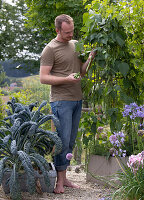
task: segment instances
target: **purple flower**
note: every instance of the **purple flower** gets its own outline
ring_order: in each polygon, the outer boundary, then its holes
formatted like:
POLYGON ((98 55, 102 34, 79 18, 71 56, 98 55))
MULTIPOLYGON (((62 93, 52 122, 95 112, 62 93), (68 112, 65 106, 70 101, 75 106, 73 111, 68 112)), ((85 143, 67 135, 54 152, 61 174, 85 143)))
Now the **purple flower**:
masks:
POLYGON ((97 132, 101 133, 103 130, 103 126, 102 128, 101 126, 97 128, 97 132))
POLYGON ((121 138, 121 143, 123 144, 125 140, 123 139, 125 138, 121 138))
POLYGON ((116 144, 115 143, 117 139, 116 135, 111 135, 109 138, 109 139, 112 144, 116 144))
POLYGON ((124 133, 123 132, 119 132, 118 135, 121 137, 125 137, 124 133))
POLYGON ((67 161, 68 160, 71 160, 73 156, 72 153, 68 153, 66 156, 67 161))
POLYGON ((126 153, 122 153, 122 157, 126 157, 126 153))
POLYGON ((125 136, 123 132, 117 132, 119 133, 115 132, 114 131, 113 136, 112 134, 109 138, 109 140, 115 149, 115 151, 111 153, 113 156, 117 155, 125 157, 126 155, 126 150, 123 150, 121 149, 123 144, 124 144, 125 138, 124 140, 125 136))
POLYGON ((135 119, 137 117, 144 118, 144 104, 143 106, 139 106, 135 103, 131 103, 130 105, 125 105, 124 110, 122 113, 123 115, 123 117, 129 116, 131 119, 135 119))
POLYGON ((139 117, 144 118, 144 112, 139 110, 137 112, 137 117, 139 117))

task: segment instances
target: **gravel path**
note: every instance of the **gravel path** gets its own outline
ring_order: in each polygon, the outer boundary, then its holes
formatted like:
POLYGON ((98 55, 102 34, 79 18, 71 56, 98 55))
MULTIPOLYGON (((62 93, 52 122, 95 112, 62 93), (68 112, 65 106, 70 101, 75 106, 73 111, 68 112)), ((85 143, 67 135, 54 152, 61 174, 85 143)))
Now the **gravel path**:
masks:
MULTIPOLYGON (((68 171, 67 174, 68 178, 76 184, 80 186, 80 189, 65 188, 65 193, 63 194, 46 193, 40 194, 29 195, 29 193, 23 193, 23 200, 99 200, 103 199, 108 200, 112 199, 110 197, 111 189, 103 186, 98 185, 98 184, 86 182, 86 174, 83 169, 82 169, 78 166, 74 166, 70 167, 71 171, 68 171), (78 171, 77 173, 75 172, 78 171)), ((0 200, 5 200, 10 199, 9 196, 5 196, 5 195, 1 187, 0 188, 0 200)))

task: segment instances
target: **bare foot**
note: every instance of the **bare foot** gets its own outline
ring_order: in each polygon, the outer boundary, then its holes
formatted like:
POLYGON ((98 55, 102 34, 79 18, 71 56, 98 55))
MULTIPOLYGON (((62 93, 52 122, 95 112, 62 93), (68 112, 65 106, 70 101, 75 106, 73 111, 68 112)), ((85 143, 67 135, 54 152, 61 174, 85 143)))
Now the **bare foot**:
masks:
POLYGON ((67 179, 65 179, 64 184, 64 186, 73 188, 77 188, 77 189, 81 187, 71 182, 67 179))
POLYGON ((63 193, 64 193, 64 189, 63 184, 57 183, 55 189, 54 188, 54 193, 58 194, 63 193))

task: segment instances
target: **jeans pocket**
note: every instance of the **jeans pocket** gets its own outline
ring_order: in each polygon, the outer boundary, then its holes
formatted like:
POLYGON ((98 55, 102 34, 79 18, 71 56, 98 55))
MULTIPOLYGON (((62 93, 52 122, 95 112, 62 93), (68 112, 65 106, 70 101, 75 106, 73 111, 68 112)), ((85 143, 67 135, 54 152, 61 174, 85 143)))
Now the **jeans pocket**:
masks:
POLYGON ((58 107, 60 106, 60 102, 58 101, 54 102, 52 102, 50 103, 52 112, 56 117, 57 115, 58 107))

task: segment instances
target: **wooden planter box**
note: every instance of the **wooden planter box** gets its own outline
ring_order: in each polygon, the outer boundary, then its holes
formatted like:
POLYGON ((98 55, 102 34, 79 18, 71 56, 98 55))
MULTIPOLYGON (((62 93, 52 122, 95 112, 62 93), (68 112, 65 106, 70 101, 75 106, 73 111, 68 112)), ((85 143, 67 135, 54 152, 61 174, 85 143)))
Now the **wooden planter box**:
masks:
MULTIPOLYGON (((54 189, 55 185, 56 178, 57 174, 54 166, 53 163, 50 163, 51 167, 51 170, 48 172, 50 180, 50 187, 47 187, 45 184, 43 175, 38 173, 38 171, 35 171, 35 178, 36 180, 39 179, 42 191, 43 192, 52 193, 54 189)), ((7 179, 10 177, 11 173, 12 172, 6 172, 4 175, 2 183, 2 186, 5 193, 6 194, 10 193, 9 185, 7 183, 7 179)), ((20 188, 22 192, 28 192, 28 190, 26 182, 26 178, 27 178, 25 173, 24 173, 19 176, 20 186, 20 188)))
MULTIPOLYGON (((117 172, 122 170, 118 162, 115 157, 111 157, 108 159, 104 156, 95 155, 91 155, 88 163, 88 167, 86 177, 86 181, 88 182, 92 182, 103 185, 109 185, 109 181, 113 178, 114 178, 114 176, 117 172)), ((129 159, 127 157, 123 157, 118 159, 121 164, 122 168, 124 163, 125 165, 129 159)))

